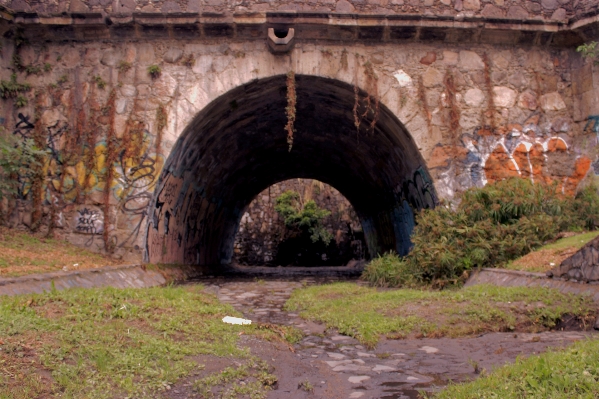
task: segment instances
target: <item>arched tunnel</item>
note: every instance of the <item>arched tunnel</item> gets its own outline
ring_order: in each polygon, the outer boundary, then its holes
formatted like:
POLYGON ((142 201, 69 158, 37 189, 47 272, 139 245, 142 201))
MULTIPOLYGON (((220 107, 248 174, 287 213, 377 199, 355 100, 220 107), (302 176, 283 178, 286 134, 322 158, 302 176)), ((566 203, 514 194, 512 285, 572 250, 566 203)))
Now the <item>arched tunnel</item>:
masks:
MULTIPOLYGON (((286 76, 282 75, 250 82, 230 91, 213 101, 198 114, 182 133, 169 156, 161 175, 149 210, 150 218, 147 234, 146 260, 153 263, 180 263, 212 266, 230 263, 232 256, 234 239, 243 211, 257 194, 274 183, 295 177, 316 179, 331 185, 341 192, 353 206, 362 224, 370 255, 392 250, 405 255, 410 249, 410 235, 414 225, 413 210, 435 206, 436 198, 425 164, 412 137, 394 114, 381 103, 377 111, 366 109, 366 93, 361 90, 356 94, 353 86, 336 80, 306 75, 296 75, 295 82, 297 102, 293 145, 290 151, 287 141, 286 124, 287 91, 286 76), (359 132, 355 126, 356 115, 360 123, 359 132), (356 97, 361 105, 354 111, 356 97)), ((375 101, 370 101, 370 108, 374 108, 375 101)))

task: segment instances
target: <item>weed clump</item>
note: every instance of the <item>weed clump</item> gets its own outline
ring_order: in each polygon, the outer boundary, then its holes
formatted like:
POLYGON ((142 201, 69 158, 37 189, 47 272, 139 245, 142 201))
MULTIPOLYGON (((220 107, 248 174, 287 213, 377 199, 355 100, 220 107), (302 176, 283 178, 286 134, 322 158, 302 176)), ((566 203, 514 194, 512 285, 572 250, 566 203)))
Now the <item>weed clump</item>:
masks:
POLYGON ((468 275, 469 270, 479 267, 499 267, 530 252, 563 231, 580 231, 584 229, 594 229, 599 223, 599 198, 596 185, 589 185, 572 198, 563 196, 557 192, 556 187, 540 183, 534 184, 526 179, 512 178, 479 188, 470 189, 463 194, 459 206, 454 210, 446 206, 440 206, 433 210, 423 210, 416 217, 417 224, 411 238, 413 245, 412 251, 403 259, 394 254, 387 254, 371 261, 362 277, 377 286, 401 286, 419 284, 431 284, 439 288, 449 284, 455 284, 468 275))

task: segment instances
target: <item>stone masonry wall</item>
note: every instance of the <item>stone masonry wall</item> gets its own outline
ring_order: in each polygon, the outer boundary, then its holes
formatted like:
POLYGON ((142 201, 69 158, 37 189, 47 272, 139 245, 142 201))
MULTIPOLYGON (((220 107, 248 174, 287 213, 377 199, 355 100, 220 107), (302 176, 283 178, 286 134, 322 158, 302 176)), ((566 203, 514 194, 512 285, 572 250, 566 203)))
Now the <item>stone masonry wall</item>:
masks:
POLYGON ((285 237, 285 225, 274 208, 277 198, 286 191, 290 190, 298 192, 304 203, 313 199, 319 207, 330 211, 331 215, 327 217, 323 224, 326 229, 333 234, 334 241, 338 246, 343 243, 348 244, 350 240, 356 241, 353 246, 359 253, 347 255, 359 259, 363 258, 364 242, 355 236, 362 235, 361 225, 350 203, 336 190, 332 187, 319 181, 308 179, 294 179, 278 183, 261 192, 251 203, 243 215, 235 241, 234 258, 236 263, 254 265, 271 265, 276 258, 279 245, 285 237))
POLYGON ((457 15, 468 16, 478 15, 486 18, 539 19, 562 21, 584 14, 597 8, 595 0, 319 0, 309 1, 287 0, 260 1, 224 0, 68 0, 3 0, 4 4, 17 11, 45 13, 80 12, 99 12, 109 14, 130 14, 134 12, 157 13, 169 13, 194 12, 215 13, 266 12, 286 11, 353 13, 389 14, 416 14, 446 16, 453 16, 457 15))
POLYGON ((563 278, 580 282, 599 282, 599 236, 586 244, 578 251, 570 257, 566 259, 558 266, 547 273, 551 277, 563 278))
MULTIPOLYGON (((37 221, 73 243, 133 260, 141 258, 148 218, 148 205, 154 193, 163 165, 177 139, 196 114, 212 101, 244 83, 290 72, 321 76, 372 90, 409 131, 424 158, 439 197, 452 200, 458 192, 512 175, 540 181, 557 182, 561 191, 572 195, 588 173, 599 173, 597 142, 599 135, 599 71, 571 48, 541 47, 502 44, 415 42, 377 43, 347 42, 324 43, 308 39, 298 39, 292 52, 284 57, 271 54, 264 40, 204 38, 170 38, 139 35, 121 40, 95 40, 92 35, 86 42, 55 41, 39 42, 31 35, 27 43, 18 42, 18 29, 3 23, 0 56, 0 80, 31 84, 31 90, 21 93, 28 104, 17 104, 13 98, 0 100, 0 121, 5 133, 36 140, 49 154, 41 182, 34 182, 31 176, 21 176, 17 203, 4 205, 10 225, 29 229, 37 221), (372 67, 377 77, 374 83, 367 80, 365 65, 372 67), (154 78, 147 72, 150 65, 160 66, 161 75, 154 78)), ((558 4, 594 7, 592 3, 542 0, 517 4, 558 9, 558 4)), ((513 7, 515 2, 480 3, 482 10, 488 6, 513 7)), ((30 2, 28 7, 49 7, 49 2, 30 2)), ((89 3, 90 7, 111 7, 112 2, 89 3)), ((372 3, 356 3, 351 6, 376 9, 372 3)), ((73 2, 55 2, 58 7, 80 4, 73 2)), ((454 11, 456 4, 440 5, 454 11)), ((477 1, 462 1, 462 8, 477 1)), ((384 6, 394 9, 392 1, 384 6)))

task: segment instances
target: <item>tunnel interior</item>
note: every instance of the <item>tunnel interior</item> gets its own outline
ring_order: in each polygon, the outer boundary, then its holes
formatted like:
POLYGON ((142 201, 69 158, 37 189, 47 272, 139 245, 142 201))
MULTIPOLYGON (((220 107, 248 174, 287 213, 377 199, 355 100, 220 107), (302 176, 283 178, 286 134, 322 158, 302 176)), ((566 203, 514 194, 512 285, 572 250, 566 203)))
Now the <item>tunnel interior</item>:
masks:
POLYGON ((290 179, 273 185, 259 193, 245 210, 235 237, 234 252, 232 264, 239 266, 332 266, 355 265, 368 258, 367 249, 362 228, 358 217, 348 200, 332 186, 317 180, 307 179, 290 179))
POLYGON ((358 108, 354 86, 336 80, 299 74, 295 76, 296 106, 292 149, 288 146, 286 127, 287 87, 286 76, 281 75, 251 82, 233 89, 212 102, 197 115, 181 134, 163 169, 149 210, 150 220, 147 233, 146 260, 153 263, 177 263, 215 266, 231 262, 235 237, 243 212, 259 192, 276 183, 293 178, 317 179, 334 187, 351 203, 360 220, 370 255, 376 255, 393 250, 403 255, 407 253, 411 245, 409 238, 414 225, 414 211, 435 206, 436 196, 424 162, 413 139, 398 119, 382 104, 368 106, 367 93, 358 90, 358 108), (360 124, 356 128, 356 115, 360 124))

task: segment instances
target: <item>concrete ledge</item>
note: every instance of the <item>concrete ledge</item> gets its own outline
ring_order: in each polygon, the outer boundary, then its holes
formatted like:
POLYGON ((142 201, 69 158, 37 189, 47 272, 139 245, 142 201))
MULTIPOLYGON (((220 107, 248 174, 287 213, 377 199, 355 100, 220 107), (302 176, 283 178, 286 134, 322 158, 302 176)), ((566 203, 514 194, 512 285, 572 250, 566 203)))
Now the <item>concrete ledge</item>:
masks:
POLYGON ((591 296, 595 302, 599 304, 599 284, 589 283, 590 284, 572 282, 558 279, 551 279, 545 276, 545 274, 501 269, 484 268, 474 272, 467 281, 465 286, 470 286, 480 284, 489 284, 507 287, 513 286, 542 287, 554 288, 563 293, 586 294, 591 296))
POLYGON ((48 273, 24 276, 15 278, 0 278, 0 295, 13 295, 35 293, 41 293, 52 290, 52 286, 59 290, 77 287, 86 288, 110 286, 120 288, 138 288, 158 286, 163 285, 169 281, 166 276, 158 270, 150 270, 141 265, 128 265, 122 266, 110 267, 77 271, 48 273))
POLYGON ((250 267, 236 266, 202 267, 187 265, 180 265, 153 267, 146 267, 146 265, 135 264, 77 271, 57 272, 30 275, 13 278, 0 278, 0 295, 15 295, 37 293, 51 291, 53 286, 58 290, 73 288, 90 288, 111 286, 117 288, 142 288, 162 286, 171 282, 185 281, 205 275, 222 276, 244 276, 249 277, 272 276, 288 277, 299 276, 319 276, 358 277, 362 272, 364 266, 354 267, 341 266, 337 267, 250 267))

